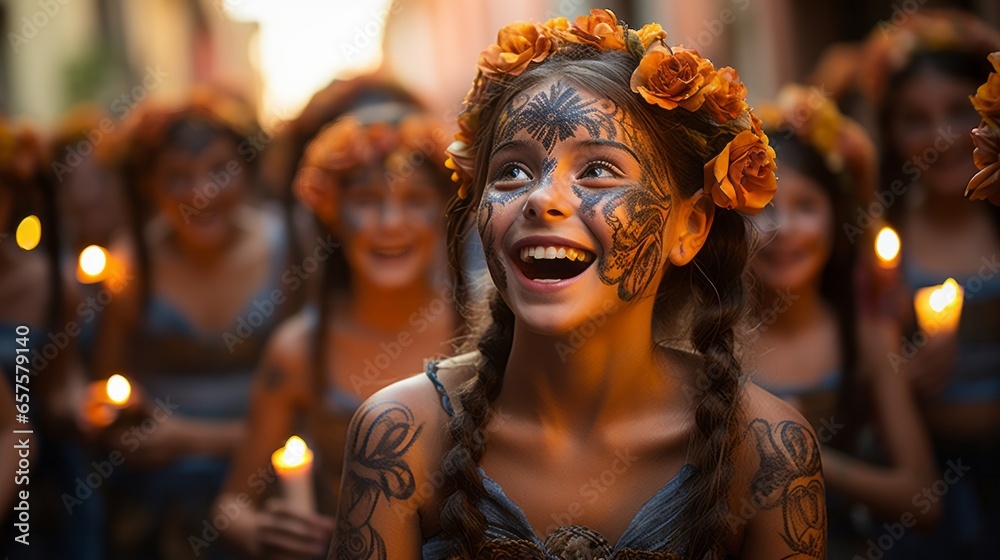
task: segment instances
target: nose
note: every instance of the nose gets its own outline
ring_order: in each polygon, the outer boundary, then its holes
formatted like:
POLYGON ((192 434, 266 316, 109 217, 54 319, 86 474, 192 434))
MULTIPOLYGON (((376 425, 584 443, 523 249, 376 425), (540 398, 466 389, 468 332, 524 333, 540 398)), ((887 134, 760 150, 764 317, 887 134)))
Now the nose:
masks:
POLYGON ((402 203, 393 197, 390 197, 383 201, 379 218, 380 224, 383 230, 392 230, 400 228, 405 223, 405 215, 402 203))
POLYGON ((575 196, 571 192, 571 178, 561 173, 557 169, 547 177, 543 177, 542 182, 529 195, 523 207, 523 216, 529 220, 541 220, 547 222, 559 221, 572 215, 575 210, 574 201, 575 196))

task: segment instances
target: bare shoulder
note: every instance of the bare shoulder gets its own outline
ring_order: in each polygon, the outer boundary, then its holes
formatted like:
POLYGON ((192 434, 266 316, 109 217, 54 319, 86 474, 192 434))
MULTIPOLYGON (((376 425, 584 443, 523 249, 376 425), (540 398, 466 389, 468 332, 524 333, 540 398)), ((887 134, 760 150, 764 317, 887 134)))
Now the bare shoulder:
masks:
POLYGON ((296 395, 296 398, 307 399, 310 390, 309 377, 313 357, 310 354, 316 327, 316 314, 306 310, 302 310, 280 323, 268 339, 263 354, 255 381, 266 391, 286 391, 296 395))
POLYGON ((825 558, 826 517, 825 495, 819 442, 811 426, 793 407, 753 384, 749 384, 744 388, 745 422, 741 439, 734 455, 735 476, 730 498, 730 520, 734 528, 745 532, 744 547, 758 543, 784 543, 776 546, 784 554, 792 552, 804 558, 825 558))

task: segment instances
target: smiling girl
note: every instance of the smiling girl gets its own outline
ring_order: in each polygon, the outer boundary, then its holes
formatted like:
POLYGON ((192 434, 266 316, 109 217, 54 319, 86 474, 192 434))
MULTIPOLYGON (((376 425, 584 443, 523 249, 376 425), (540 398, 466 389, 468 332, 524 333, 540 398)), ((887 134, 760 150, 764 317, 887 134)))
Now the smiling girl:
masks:
POLYGON ((461 190, 449 209, 450 253, 453 263, 461 254, 465 224, 476 220, 495 288, 483 326, 460 357, 431 364, 426 373, 390 386, 366 401, 352 422, 331 558, 584 558, 825 557, 825 511, 820 460, 815 435, 792 408, 745 381, 734 348, 747 297, 744 276, 753 235, 744 213, 753 214, 769 201, 775 188, 773 153, 744 100, 746 90, 731 68, 719 69, 693 51, 667 47, 659 24, 629 31, 609 10, 595 10, 571 23, 564 19, 507 25, 480 58, 479 71, 459 121, 459 141, 448 148, 461 190))

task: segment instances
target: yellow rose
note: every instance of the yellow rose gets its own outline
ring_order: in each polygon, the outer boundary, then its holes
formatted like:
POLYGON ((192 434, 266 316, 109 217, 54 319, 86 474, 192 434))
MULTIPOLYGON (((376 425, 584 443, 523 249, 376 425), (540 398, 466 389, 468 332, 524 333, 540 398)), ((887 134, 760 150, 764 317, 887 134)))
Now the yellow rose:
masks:
POLYGON ((504 27, 498 33, 497 43, 490 46, 479 55, 478 67, 484 76, 490 77, 507 74, 516 76, 523 72, 530 62, 541 62, 554 51, 555 46, 543 27, 537 23, 515 22, 504 27))
POLYGON ((672 53, 663 46, 655 45, 645 54, 632 75, 630 84, 632 91, 640 94, 648 102, 669 110, 680 106, 690 111, 697 111, 705 101, 706 95, 718 87, 714 79, 715 71, 710 61, 701 57, 697 51, 676 47, 672 53))
POLYGON ((978 112, 989 122, 996 126, 1000 126, 1000 50, 989 55, 988 59, 996 70, 989 75, 987 82, 979 87, 975 96, 970 97, 972 103, 978 112))
POLYGON ((717 71, 714 80, 714 84, 705 98, 705 111, 716 123, 721 124, 740 117, 747 108, 745 100, 747 93, 747 87, 741 82, 736 70, 730 67, 725 67, 717 71))
POLYGON ((972 200, 988 199, 993 204, 1000 205, 1000 148, 998 148, 998 139, 1000 132, 986 125, 973 129, 971 134, 975 147, 973 156, 976 165, 980 170, 970 181, 964 194, 972 200))
POLYGON ((592 9, 589 15, 576 17, 575 23, 570 24, 566 18, 552 18, 545 24, 555 35, 567 42, 594 46, 606 50, 625 50, 626 44, 624 28, 618 24, 617 17, 612 11, 603 9, 592 9))
POLYGON ((777 187, 775 171, 774 151, 766 142, 751 131, 746 130, 741 132, 714 158, 705 165, 705 188, 718 206, 751 215, 757 214, 773 197, 777 187))
POLYGON ((663 40, 667 37, 667 33, 662 28, 660 24, 656 23, 651 23, 645 25, 636 32, 639 39, 644 50, 647 50, 655 42, 659 40, 663 40))

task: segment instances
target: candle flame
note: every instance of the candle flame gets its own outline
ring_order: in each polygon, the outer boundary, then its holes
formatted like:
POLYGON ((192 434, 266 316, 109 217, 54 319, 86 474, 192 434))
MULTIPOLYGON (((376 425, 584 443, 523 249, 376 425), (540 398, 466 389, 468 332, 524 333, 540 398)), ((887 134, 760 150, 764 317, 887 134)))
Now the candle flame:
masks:
POLYGON ((81 252, 79 258, 79 264, 82 271, 91 276, 98 276, 104 272, 107 264, 107 253, 105 249, 96 245, 90 245, 81 252))
POLYGON ((114 404, 121 405, 125 404, 130 399, 131 387, 129 381, 123 376, 119 374, 113 374, 108 380, 106 384, 106 390, 108 397, 114 404))
POLYGON ((33 250, 39 244, 41 237, 41 223, 38 217, 34 215, 29 215, 22 220, 17 228, 15 236, 18 246, 27 251, 33 250))
POLYGON ((897 233, 890 227, 883 227, 877 235, 875 243, 876 254, 881 261, 885 263, 889 263, 893 261, 898 257, 901 247, 900 239, 897 233))
POLYGON ((276 453, 278 463, 283 467, 296 467, 312 461, 312 453, 307 446, 303 439, 298 436, 293 435, 286 441, 285 446, 276 453))
POLYGON ((929 304, 932 310, 936 312, 940 312, 954 303, 958 295, 958 287, 957 283, 954 279, 949 278, 941 285, 930 294, 929 300, 929 304))

